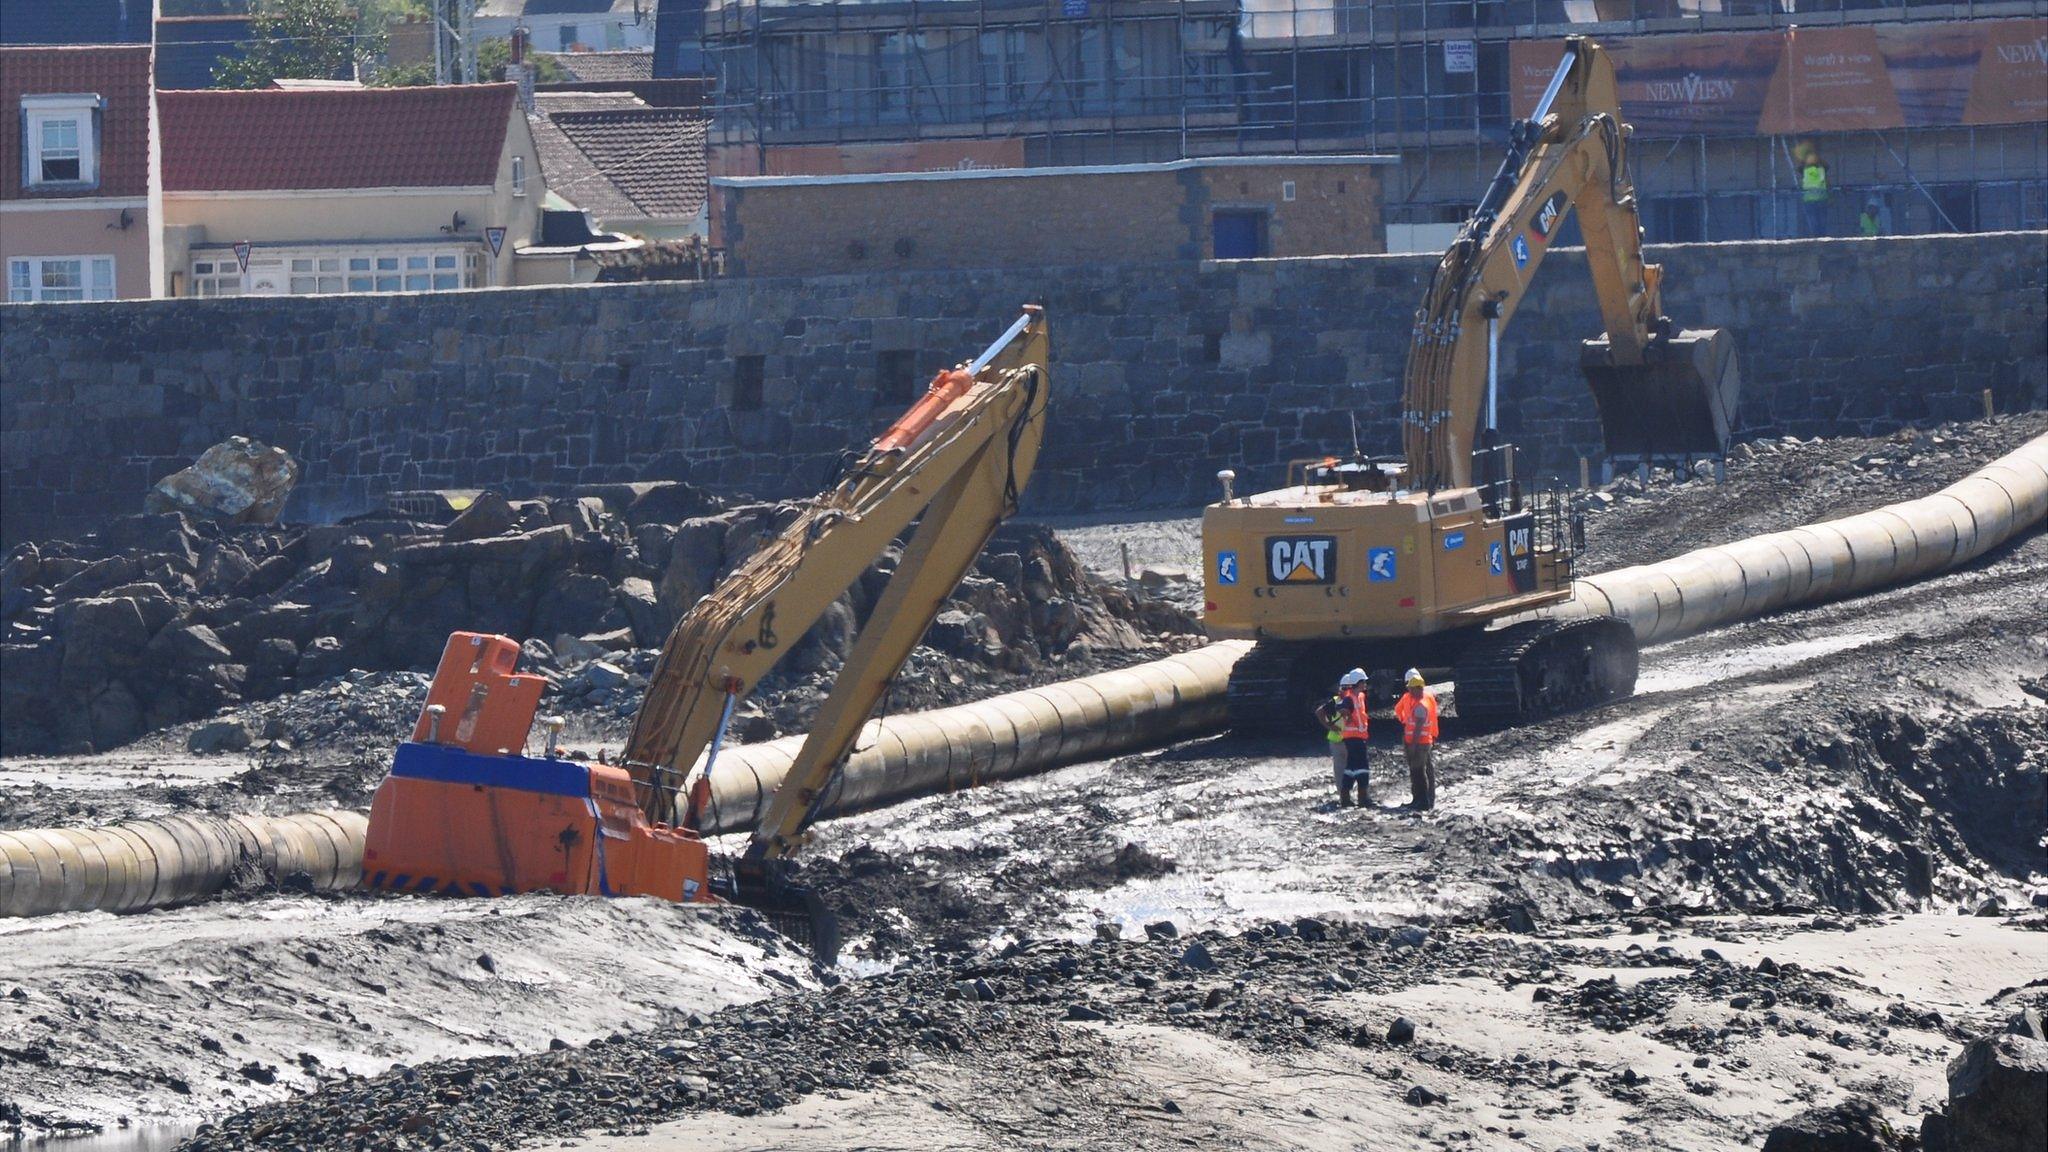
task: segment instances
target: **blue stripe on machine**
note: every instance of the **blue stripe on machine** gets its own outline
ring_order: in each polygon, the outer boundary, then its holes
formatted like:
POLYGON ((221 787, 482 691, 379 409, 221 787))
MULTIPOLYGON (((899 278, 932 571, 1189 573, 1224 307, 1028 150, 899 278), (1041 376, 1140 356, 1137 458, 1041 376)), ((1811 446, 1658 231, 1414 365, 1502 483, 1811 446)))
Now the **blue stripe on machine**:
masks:
POLYGON ((405 742, 396 749, 391 776, 443 782, 498 787, 547 794, 579 797, 589 797, 589 775, 587 767, 574 761, 530 758, 519 756, 485 756, 450 746, 405 742))
POLYGON ((391 887, 395 890, 402 890, 407 887, 411 878, 409 874, 399 873, 392 878, 391 887))

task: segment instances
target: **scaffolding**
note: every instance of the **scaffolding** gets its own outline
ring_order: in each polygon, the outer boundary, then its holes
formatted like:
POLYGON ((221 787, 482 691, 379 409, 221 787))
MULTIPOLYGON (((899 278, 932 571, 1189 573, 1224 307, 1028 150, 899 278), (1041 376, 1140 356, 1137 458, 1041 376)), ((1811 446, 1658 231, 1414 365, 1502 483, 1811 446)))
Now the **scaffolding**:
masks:
MULTIPOLYGON (((712 0, 704 12, 704 59, 717 84, 711 147, 738 171, 762 171, 776 147, 1005 140, 1019 142, 1026 165, 1124 163, 1236 154, 1373 152, 1400 155, 1403 167, 1387 188, 1386 220, 1421 224, 1460 220, 1495 165, 1510 119, 1510 42, 1578 34, 1632 36, 2048 15, 2048 0, 1946 3, 1893 0, 1103 0, 712 0)), ((2048 226, 2048 126, 2038 123, 1970 128, 1919 128, 1839 134, 1822 142, 1842 163, 1843 182, 1885 198, 1897 231, 2048 226)), ((1781 141, 1767 136, 1644 135, 1638 178, 1653 238, 1730 239, 1791 235, 1798 213, 1781 141)))

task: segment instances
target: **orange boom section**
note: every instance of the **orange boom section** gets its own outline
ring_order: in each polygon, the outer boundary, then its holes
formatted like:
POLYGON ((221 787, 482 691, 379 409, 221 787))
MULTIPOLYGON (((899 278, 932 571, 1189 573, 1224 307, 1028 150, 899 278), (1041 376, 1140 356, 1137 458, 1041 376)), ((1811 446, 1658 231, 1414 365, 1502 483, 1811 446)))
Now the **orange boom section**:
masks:
POLYGON ((706 845, 689 831, 650 824, 636 801, 633 782, 625 769, 558 758, 521 756, 544 680, 513 673, 520 647, 507 637, 457 632, 449 641, 413 740, 399 745, 390 773, 375 794, 364 855, 364 884, 371 888, 484 896, 536 891, 613 896, 645 895, 676 901, 711 900, 706 845))

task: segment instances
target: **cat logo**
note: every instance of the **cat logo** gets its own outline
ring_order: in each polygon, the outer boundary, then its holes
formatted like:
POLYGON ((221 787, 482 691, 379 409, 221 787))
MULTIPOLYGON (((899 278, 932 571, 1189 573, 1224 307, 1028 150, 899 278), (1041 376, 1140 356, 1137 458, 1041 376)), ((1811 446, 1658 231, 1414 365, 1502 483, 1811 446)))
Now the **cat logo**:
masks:
POLYGON ((1272 584, 1329 584, 1334 582, 1336 558, 1335 537, 1323 536, 1275 536, 1266 539, 1267 583, 1272 584))
POLYGON ((1531 545, 1532 526, 1527 526, 1511 527, 1507 534, 1508 549, 1511 556, 1520 557, 1529 554, 1531 545))
POLYGON ((1546 239, 1550 238, 1553 230, 1566 207, 1567 201, 1566 194, 1561 190, 1554 193, 1539 209, 1532 223, 1532 228, 1537 235, 1546 239))

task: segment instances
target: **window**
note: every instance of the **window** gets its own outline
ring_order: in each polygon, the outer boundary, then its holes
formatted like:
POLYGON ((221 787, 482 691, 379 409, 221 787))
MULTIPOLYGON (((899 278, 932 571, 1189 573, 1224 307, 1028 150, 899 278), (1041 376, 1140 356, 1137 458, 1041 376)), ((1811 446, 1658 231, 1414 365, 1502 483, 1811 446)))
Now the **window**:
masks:
POLYGON ((237 296, 242 294, 243 279, 237 262, 232 257, 225 259, 195 260, 192 266, 191 283, 191 295, 202 297, 237 296))
POLYGON ((1009 28, 981 32, 979 50, 985 105, 988 114, 1020 112, 1028 99, 1031 73, 1027 32, 1021 29, 1009 28))
POLYGON ((913 59, 921 49, 920 34, 891 33, 873 37, 870 46, 871 65, 875 87, 874 107, 882 120, 902 120, 909 114, 913 59))
POLYGON ((525 159, 521 156, 514 156, 511 161, 511 173, 512 195, 516 197, 524 197, 526 193, 525 183, 526 179, 525 168, 525 159))
POLYGON ((560 51, 570 51, 578 45, 578 27, 573 24, 565 24, 558 27, 558 47, 560 51))
POLYGON ((233 296, 258 292, 264 283, 274 282, 292 295, 457 290, 467 286, 462 253, 457 249, 417 250, 394 253, 356 248, 321 249, 262 253, 263 259, 251 261, 249 277, 244 277, 232 255, 201 255, 191 263, 189 296, 233 296), (259 266, 276 271, 259 278, 259 266))
POLYGON ((763 407, 764 395, 765 357, 760 355, 744 355, 735 357, 734 376, 726 402, 730 410, 741 412, 759 411, 763 407))
POLYGON ((924 394, 929 382, 919 378, 917 372, 917 351, 909 349, 892 349, 878 352, 873 402, 876 407, 889 407, 898 402, 913 403, 924 394))
POLYGON ((80 256, 76 257, 32 257, 11 259, 8 263, 8 301, 13 302, 57 302, 114 299, 114 259, 109 256, 80 256))
POLYGON ((1266 257, 1266 221, 1264 212, 1255 210, 1219 209, 1212 212, 1212 238, 1213 256, 1217 259, 1233 259, 1266 257))
POLYGON ((22 100, 26 183, 30 187, 43 185, 90 186, 98 184, 98 141, 97 120, 100 98, 95 95, 23 96, 22 100))

